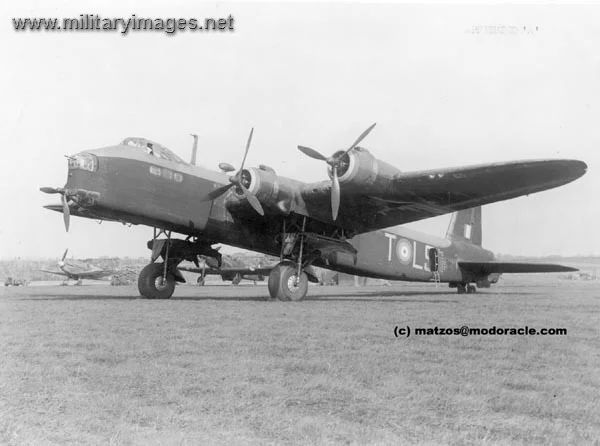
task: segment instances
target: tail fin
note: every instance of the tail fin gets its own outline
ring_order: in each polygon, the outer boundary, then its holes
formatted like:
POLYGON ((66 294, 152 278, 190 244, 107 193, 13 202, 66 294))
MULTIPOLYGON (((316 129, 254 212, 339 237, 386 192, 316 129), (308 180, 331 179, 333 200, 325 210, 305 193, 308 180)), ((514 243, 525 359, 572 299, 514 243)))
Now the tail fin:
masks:
POLYGON ((451 240, 456 241, 468 242, 478 246, 482 246, 482 223, 481 216, 482 214, 481 207, 471 208, 472 209, 463 210, 453 213, 447 232, 446 237, 451 240))

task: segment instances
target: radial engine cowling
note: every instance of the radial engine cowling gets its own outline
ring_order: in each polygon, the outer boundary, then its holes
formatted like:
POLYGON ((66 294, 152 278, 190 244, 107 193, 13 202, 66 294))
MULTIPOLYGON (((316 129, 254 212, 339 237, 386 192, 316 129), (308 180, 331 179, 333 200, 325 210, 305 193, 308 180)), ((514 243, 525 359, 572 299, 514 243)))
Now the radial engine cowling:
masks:
MULTIPOLYGON (((285 214, 289 213, 291 209, 291 205, 294 194, 294 189, 281 178, 277 176, 274 170, 270 167, 261 165, 259 168, 248 168, 243 170, 241 174, 241 182, 247 188, 249 192, 255 195, 264 207, 273 209, 285 214)), ((242 196, 236 188, 234 188, 233 200, 227 205, 236 206, 245 201, 242 196)))
MULTIPOLYGON (((368 150, 358 147, 343 156, 337 171, 339 182, 342 185, 355 185, 363 188, 371 186, 374 188, 384 187, 394 175, 398 174, 400 171, 396 168, 374 157, 368 150)), ((328 174, 331 178, 333 175, 331 166, 328 166, 328 174)), ((334 154, 334 157, 345 152, 339 151, 334 154)))

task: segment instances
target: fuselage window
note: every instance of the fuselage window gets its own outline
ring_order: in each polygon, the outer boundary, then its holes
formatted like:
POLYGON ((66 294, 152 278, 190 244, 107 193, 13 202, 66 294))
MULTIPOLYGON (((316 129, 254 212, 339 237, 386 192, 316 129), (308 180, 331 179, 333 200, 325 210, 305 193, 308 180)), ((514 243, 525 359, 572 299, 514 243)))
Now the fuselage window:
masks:
POLYGON ((183 177, 181 173, 176 172, 175 174, 174 172, 174 177, 175 181, 181 183, 183 181, 183 177))
POLYGON ((155 166, 151 165, 150 168, 150 173, 154 175, 160 176, 161 175, 161 171, 160 167, 155 166))
POLYGON ((172 180, 173 176, 173 172, 167 169, 162 169, 162 174, 163 178, 167 179, 168 180, 172 180))

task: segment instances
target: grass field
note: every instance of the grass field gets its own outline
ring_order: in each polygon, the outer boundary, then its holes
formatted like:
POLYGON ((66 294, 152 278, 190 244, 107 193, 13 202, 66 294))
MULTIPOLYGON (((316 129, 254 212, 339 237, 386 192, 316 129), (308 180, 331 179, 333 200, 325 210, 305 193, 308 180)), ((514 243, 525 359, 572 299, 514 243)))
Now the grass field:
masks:
POLYGON ((260 301, 266 287, 179 287, 171 301, 138 300, 136 288, 102 286, 5 288, 0 291, 0 444, 315 444, 600 444, 600 286, 597 282, 555 281, 547 282, 515 278, 475 295, 458 295, 444 287, 397 285, 391 288, 310 288, 309 300, 298 304, 260 301), (500 327, 568 328, 568 336, 425 336, 395 339, 393 330, 396 325, 412 327, 500 327))

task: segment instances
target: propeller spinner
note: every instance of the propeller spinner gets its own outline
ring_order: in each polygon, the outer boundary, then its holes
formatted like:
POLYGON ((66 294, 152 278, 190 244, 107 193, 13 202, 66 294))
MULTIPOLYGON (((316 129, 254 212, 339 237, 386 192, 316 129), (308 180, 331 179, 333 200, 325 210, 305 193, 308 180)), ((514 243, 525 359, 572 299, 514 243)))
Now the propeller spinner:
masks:
POLYGON ((231 188, 235 186, 244 198, 246 198, 249 203, 257 213, 264 216, 264 211, 260 202, 253 193, 248 190, 242 181, 242 175, 247 155, 251 144, 254 128, 252 128, 248 139, 244 155, 240 169, 233 176, 229 177, 230 184, 218 188, 209 193, 202 201, 214 200, 224 194, 231 188))
POLYGON ((376 124, 374 123, 362 133, 348 149, 344 151, 340 151, 329 157, 326 157, 316 150, 309 147, 299 145, 298 149, 306 155, 310 157, 321 161, 325 161, 332 169, 331 205, 332 211, 332 216, 334 221, 337 219, 340 202, 340 187, 338 175, 338 168, 340 168, 344 158, 348 154, 372 131, 376 124))

